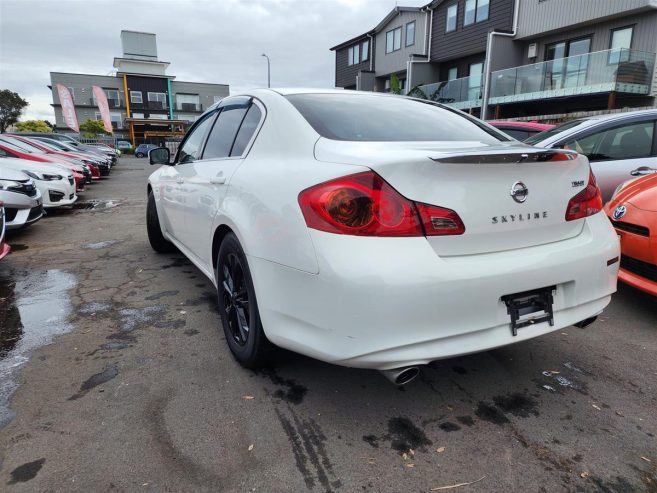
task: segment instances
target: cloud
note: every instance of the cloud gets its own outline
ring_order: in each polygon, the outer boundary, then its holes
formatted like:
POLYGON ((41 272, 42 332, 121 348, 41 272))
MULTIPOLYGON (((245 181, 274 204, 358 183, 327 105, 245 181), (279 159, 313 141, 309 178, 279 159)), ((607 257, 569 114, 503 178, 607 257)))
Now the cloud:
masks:
MULTIPOLYGON (((121 55, 120 30, 125 29, 157 33, 159 59, 172 63, 166 72, 179 80, 229 84, 232 93, 266 85, 267 75, 266 60, 260 56, 266 52, 271 61, 272 87, 334 87, 334 54, 328 48, 374 27, 395 5, 394 0, 223 0, 219 1, 149 0, 83 0, 0 0, 0 87, 16 91, 31 103, 23 117, 54 120, 49 88, 50 73, 55 71, 106 75, 112 70, 113 57, 121 55)), ((412 0, 403 4, 417 7, 427 2, 412 0)))

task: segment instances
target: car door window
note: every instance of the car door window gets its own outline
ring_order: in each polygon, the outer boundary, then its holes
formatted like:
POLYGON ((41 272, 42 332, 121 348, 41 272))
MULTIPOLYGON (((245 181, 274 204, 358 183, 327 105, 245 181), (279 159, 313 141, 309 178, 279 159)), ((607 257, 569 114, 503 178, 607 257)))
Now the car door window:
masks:
POLYGON ((654 133, 654 121, 647 121, 618 127, 595 133, 580 139, 573 139, 565 143, 564 147, 575 150, 580 153, 585 155, 591 160, 615 160, 647 157, 651 155, 654 133))
POLYGON ((252 104, 246 114, 243 120, 234 142, 230 155, 231 156, 240 156, 243 154, 252 138, 260 122, 262 113, 256 104, 252 104))
POLYGON ((179 151, 177 160, 178 164, 183 164, 195 161, 200 158, 202 146, 206 133, 214 118, 215 113, 211 113, 193 127, 183 143, 179 151))
POLYGON ((248 105, 243 104, 233 105, 229 105, 223 108, 210 133, 203 155, 203 159, 222 158, 229 157, 238 131, 248 109, 248 105))

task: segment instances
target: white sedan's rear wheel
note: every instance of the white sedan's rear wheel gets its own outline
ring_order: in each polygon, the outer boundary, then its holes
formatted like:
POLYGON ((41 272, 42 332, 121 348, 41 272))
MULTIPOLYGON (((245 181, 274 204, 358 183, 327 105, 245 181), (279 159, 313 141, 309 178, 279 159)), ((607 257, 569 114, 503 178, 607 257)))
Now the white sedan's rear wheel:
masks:
POLYGON ((257 368, 266 364, 272 347, 264 333, 260 319, 251 275, 246 258, 239 242, 234 234, 230 233, 224 238, 219 250, 217 262, 218 299, 222 323, 227 343, 235 359, 243 366, 249 368, 257 368))
POLYGON ((154 250, 159 253, 168 253, 176 251, 176 247, 163 236, 159 221, 155 200, 152 191, 148 195, 146 220, 147 222, 147 231, 149 242, 154 250))

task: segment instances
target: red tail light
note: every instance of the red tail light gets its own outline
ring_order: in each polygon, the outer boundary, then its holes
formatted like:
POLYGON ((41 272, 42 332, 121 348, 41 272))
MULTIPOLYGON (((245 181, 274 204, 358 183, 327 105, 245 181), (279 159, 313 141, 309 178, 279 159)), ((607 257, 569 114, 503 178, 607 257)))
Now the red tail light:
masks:
POLYGON ((407 237, 427 235, 460 234, 464 231, 463 223, 454 211, 424 204, 417 204, 405 198, 374 172, 370 171, 332 180, 309 188, 300 193, 298 200, 307 225, 311 228, 332 233, 363 236, 407 237))
POLYGON ((586 188, 570 199, 565 216, 566 221, 570 221, 590 216, 597 213, 602 210, 603 205, 602 201, 601 192, 597 184, 593 173, 590 171, 588 184, 586 188))
POLYGON ((465 227, 461 219, 455 211, 441 207, 418 203, 416 206, 421 218, 426 236, 455 235, 462 235, 465 231, 465 227))

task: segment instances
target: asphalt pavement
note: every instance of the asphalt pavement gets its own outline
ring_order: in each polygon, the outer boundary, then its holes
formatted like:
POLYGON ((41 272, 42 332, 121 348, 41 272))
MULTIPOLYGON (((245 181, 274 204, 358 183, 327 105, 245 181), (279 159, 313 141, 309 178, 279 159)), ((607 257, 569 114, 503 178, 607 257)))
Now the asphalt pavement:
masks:
POLYGON ((409 386, 398 390, 377 372, 337 367, 281 350, 271 368, 257 372, 242 369, 231 357, 221 331, 214 287, 182 254, 155 254, 148 244, 145 225, 146 179, 152 169, 144 159, 122 158, 110 177, 89 187, 77 209, 53 213, 25 231, 9 236, 15 251, 0 263, 0 398, 4 398, 0 435, 0 491, 342 492, 557 492, 657 492, 657 300, 623 285, 598 322, 584 329, 572 327, 498 350, 433 363, 409 386))

